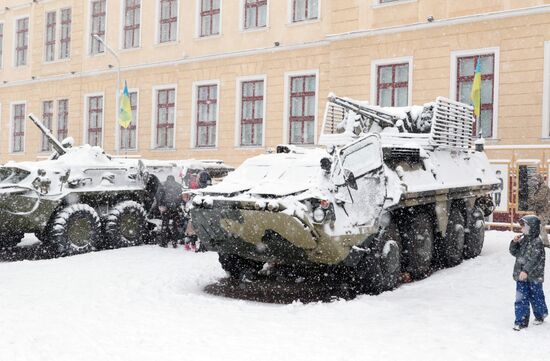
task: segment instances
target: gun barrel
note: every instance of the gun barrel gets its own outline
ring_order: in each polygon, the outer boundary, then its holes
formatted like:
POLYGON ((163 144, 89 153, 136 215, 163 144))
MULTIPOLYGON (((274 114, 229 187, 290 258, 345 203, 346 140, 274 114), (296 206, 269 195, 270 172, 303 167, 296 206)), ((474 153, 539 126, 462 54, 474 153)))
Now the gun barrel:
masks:
POLYGON ((375 122, 379 123, 383 127, 394 126, 398 119, 397 117, 382 110, 377 107, 373 107, 366 105, 359 104, 349 99, 339 97, 332 94, 328 97, 328 101, 341 106, 345 108, 353 111, 358 114, 372 118, 375 122))
POLYGON ((66 153, 65 149, 59 141, 52 135, 50 130, 46 127, 44 125, 39 119, 34 116, 31 112, 28 116, 31 120, 40 130, 48 139, 48 140, 53 147, 59 155, 62 155, 66 153))

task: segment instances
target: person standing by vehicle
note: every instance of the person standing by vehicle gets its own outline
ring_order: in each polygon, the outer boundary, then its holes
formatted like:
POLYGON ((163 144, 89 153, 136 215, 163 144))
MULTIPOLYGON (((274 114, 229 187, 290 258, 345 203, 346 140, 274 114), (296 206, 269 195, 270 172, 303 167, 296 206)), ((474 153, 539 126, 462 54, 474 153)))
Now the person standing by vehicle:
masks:
POLYGON ((198 177, 198 187, 201 188, 205 188, 208 186, 212 185, 212 181, 211 177, 207 171, 205 170, 203 170, 199 172, 198 177))
POLYGON ((550 247, 546 226, 550 218, 550 190, 544 181, 544 177, 542 174, 536 173, 529 180, 531 188, 529 193, 530 197, 529 203, 539 219, 541 224, 540 229, 540 235, 545 247, 550 247))
POLYGON ((511 242, 509 248, 510 252, 516 259, 513 272, 513 277, 516 283, 515 320, 514 330, 518 331, 529 326, 530 306, 532 307, 535 318, 534 324, 538 325, 543 323, 548 314, 548 311, 543 290, 545 259, 545 249, 539 236, 540 228, 540 220, 535 216, 531 215, 521 218, 520 223, 522 227, 522 235, 517 235, 511 242))
POLYGON ((182 222, 181 212, 180 208, 182 204, 182 197, 183 187, 175 181, 175 177, 173 175, 169 175, 165 182, 158 202, 162 220, 161 232, 160 236, 159 245, 165 248, 170 239, 174 248, 177 247, 179 232, 179 228, 182 222))

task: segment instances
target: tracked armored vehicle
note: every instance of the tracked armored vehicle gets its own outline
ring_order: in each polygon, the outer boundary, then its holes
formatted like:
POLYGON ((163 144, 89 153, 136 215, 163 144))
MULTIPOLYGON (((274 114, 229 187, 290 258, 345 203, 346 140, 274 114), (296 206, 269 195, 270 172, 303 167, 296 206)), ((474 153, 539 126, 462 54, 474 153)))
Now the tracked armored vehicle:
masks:
POLYGON ((64 254, 84 251, 105 247, 117 247, 138 244, 144 241, 148 235, 147 220, 147 213, 153 202, 156 186, 171 174, 177 176, 180 170, 174 162, 124 159, 115 159, 105 153, 100 147, 87 145, 72 148, 69 142, 63 144, 53 137, 50 132, 38 119, 31 115, 29 117, 48 139, 55 151, 48 160, 33 162, 9 162, 0 168, 0 248, 13 247, 20 241, 24 233, 35 233, 40 240, 54 251, 64 254))
POLYGON ((234 278, 248 277, 272 268, 289 269, 295 274, 340 275, 343 281, 357 288, 377 292, 395 288, 404 274, 416 278, 426 277, 435 266, 452 266, 480 254, 484 239, 484 217, 492 212, 491 194, 499 184, 482 149, 483 143, 472 138, 474 121, 472 107, 441 97, 432 103, 404 108, 386 108, 371 106, 366 103, 330 95, 320 140, 327 148, 302 148, 289 145, 277 146, 277 153, 261 155, 247 160, 219 184, 205 189, 200 196, 193 198, 192 217, 197 235, 207 248, 218 252, 221 265, 234 278))

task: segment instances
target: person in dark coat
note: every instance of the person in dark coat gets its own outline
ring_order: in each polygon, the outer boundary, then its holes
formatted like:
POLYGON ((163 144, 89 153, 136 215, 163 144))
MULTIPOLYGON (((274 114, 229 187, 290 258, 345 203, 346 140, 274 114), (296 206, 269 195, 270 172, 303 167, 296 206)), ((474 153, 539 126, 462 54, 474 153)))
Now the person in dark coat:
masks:
POLYGON ((538 217, 531 215, 521 218, 520 223, 522 227, 522 235, 518 235, 511 241, 509 249, 511 254, 516 258, 513 273, 513 277, 516 283, 515 320, 514 330, 518 331, 529 326, 530 306, 532 307, 535 318, 534 324, 542 324, 547 316, 548 311, 543 290, 545 259, 545 249, 539 236, 540 232, 540 221, 538 217))
POLYGON ((164 184, 158 202, 162 220, 161 233, 159 245, 165 247, 171 239, 174 249, 177 245, 179 234, 179 228, 182 222, 180 207, 183 201, 182 198, 183 187, 175 181, 175 176, 169 175, 164 184))
POLYGON ((199 172, 198 177, 198 187, 201 188, 205 188, 208 186, 212 185, 212 181, 211 177, 207 171, 203 170, 199 172))
POLYGON ((541 223, 540 236, 545 246, 550 247, 546 226, 550 219, 550 189, 546 183, 542 174, 536 173, 531 176, 528 182, 529 187, 530 187, 528 200, 530 205, 530 209, 532 209, 540 220, 541 223))

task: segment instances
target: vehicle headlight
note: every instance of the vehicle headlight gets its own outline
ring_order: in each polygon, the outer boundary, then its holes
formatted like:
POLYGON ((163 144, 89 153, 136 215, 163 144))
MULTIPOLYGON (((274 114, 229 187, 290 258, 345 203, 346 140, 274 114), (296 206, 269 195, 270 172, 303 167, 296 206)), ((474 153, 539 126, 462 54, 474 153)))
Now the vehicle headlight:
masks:
POLYGON ((320 207, 318 207, 314 209, 313 214, 313 218, 315 222, 320 223, 325 219, 325 211, 320 207))

